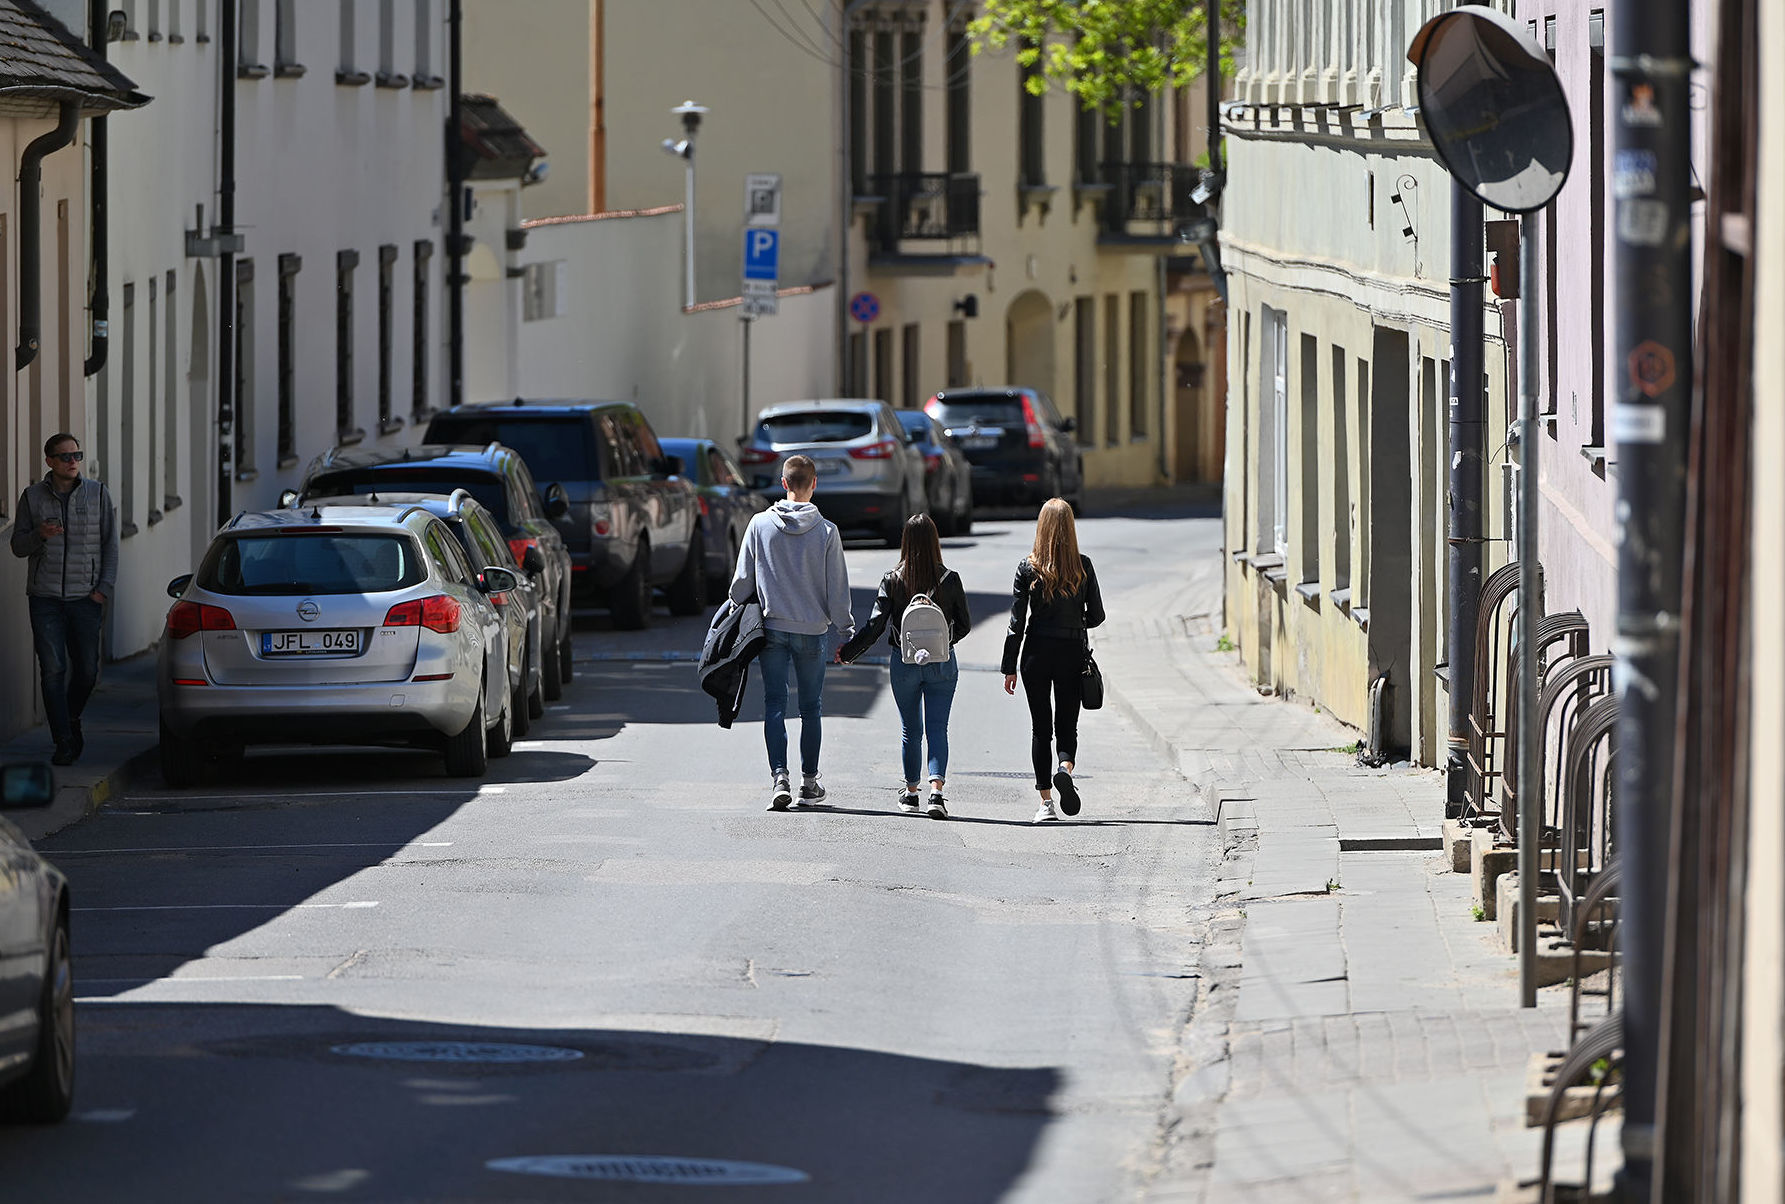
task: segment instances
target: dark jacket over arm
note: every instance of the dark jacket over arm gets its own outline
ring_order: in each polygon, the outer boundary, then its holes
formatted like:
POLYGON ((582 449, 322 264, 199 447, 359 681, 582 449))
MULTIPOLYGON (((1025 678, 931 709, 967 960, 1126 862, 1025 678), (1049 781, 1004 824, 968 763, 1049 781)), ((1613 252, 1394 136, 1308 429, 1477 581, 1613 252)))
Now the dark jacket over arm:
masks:
POLYGON ((1094 567, 1089 558, 1080 555, 1086 578, 1076 593, 1048 599, 1040 593, 1040 579, 1027 559, 1019 563, 1014 582, 1012 612, 1000 670, 1007 676, 1017 673, 1024 638, 1037 637, 1084 641, 1086 630, 1102 625, 1106 616, 1094 567))
MULTIPOLYGON (((887 573, 881 580, 870 618, 839 651, 843 661, 854 661, 873 645, 890 625, 889 647, 899 647, 899 623, 911 597, 895 571, 887 573)), ((971 629, 971 617, 960 576, 951 570, 946 570, 932 598, 942 610, 949 624, 951 644, 958 644, 971 629)))

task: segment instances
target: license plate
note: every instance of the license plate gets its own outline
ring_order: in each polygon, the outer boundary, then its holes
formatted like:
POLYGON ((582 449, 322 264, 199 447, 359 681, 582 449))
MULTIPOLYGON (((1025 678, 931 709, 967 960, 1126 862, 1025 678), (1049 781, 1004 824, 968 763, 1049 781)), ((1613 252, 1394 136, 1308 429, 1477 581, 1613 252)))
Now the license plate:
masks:
POLYGON ((819 459, 814 462, 815 470, 818 475, 832 475, 839 474, 845 471, 845 465, 841 460, 819 459))
POLYGON ((262 632, 262 654, 269 656, 340 654, 357 653, 360 649, 361 632, 354 629, 340 630, 290 631, 262 632))
POLYGON ((997 447, 999 443, 999 436, 982 436, 964 437, 958 441, 963 450, 989 450, 997 447))

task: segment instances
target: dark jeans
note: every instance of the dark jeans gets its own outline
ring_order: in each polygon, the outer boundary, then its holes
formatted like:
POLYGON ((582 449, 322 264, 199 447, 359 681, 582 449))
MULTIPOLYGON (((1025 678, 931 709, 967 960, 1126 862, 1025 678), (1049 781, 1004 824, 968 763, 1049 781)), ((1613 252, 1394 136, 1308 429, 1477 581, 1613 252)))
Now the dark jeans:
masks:
POLYGON ((103 604, 86 597, 69 601, 30 595, 28 603, 44 703, 52 736, 58 745, 67 743, 98 678, 103 604))
POLYGON ((1053 747, 1057 745, 1059 761, 1076 761, 1078 738, 1077 726, 1082 700, 1084 645, 1077 640, 1030 636, 1023 646, 1020 673, 1032 719, 1032 757, 1037 790, 1051 790, 1054 766, 1053 747))
POLYGON ((818 772, 822 735, 822 693, 826 663, 825 636, 769 630, 759 658, 762 669, 765 743, 772 774, 787 771, 788 742, 786 730, 787 699, 790 673, 797 684, 799 713, 801 721, 800 745, 802 773, 810 777, 818 772))
POLYGON ((945 661, 920 665, 905 664, 896 652, 892 658, 890 679, 891 689, 901 717, 901 753, 905 784, 914 788, 919 784, 926 736, 928 741, 928 770, 931 779, 945 779, 949 757, 948 725, 959 674, 958 659, 952 655, 945 661))

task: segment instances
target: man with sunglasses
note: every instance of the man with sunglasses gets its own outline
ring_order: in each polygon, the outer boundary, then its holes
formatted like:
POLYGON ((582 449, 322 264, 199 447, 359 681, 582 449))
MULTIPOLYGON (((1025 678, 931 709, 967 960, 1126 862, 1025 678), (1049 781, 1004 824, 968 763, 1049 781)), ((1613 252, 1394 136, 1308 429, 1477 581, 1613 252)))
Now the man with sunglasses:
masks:
POLYGON ((97 680, 104 604, 114 593, 118 567, 119 541, 116 507, 104 483, 82 477, 83 452, 75 435, 58 432, 43 445, 48 473, 22 493, 11 538, 14 556, 28 559, 27 598, 46 713, 55 745, 53 764, 72 765, 83 749, 80 715, 97 680))

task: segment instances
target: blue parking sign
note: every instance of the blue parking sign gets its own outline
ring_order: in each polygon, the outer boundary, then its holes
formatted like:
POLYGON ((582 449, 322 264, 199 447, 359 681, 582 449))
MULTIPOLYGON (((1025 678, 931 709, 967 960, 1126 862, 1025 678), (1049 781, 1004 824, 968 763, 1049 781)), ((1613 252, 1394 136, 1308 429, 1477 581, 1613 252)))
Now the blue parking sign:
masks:
POLYGON ((744 233, 743 276, 744 280, 757 280, 774 281, 778 279, 778 249, 779 233, 777 229, 767 228, 749 228, 744 233))

